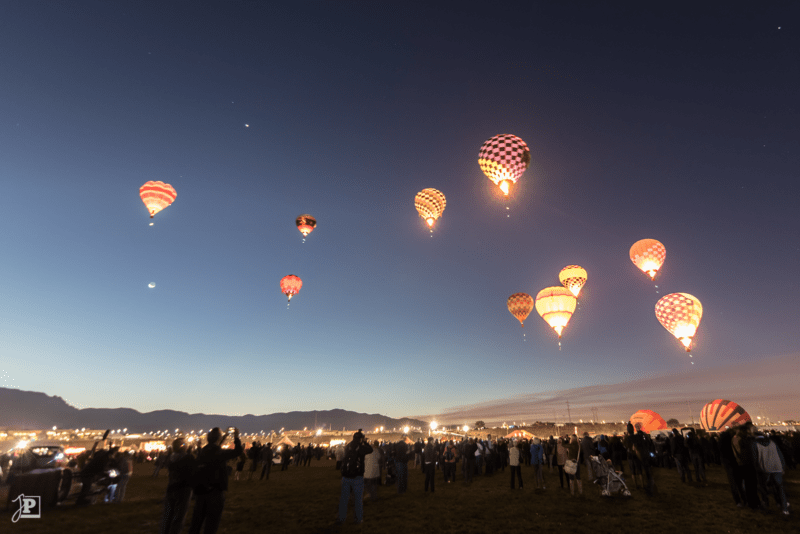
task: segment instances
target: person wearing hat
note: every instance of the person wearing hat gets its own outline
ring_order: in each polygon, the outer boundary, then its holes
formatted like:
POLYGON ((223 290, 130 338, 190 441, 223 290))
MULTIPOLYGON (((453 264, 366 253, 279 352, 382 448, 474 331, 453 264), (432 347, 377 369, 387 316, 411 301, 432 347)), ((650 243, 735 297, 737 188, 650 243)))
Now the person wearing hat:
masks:
POLYGON ((353 436, 353 440, 345 446, 344 458, 342 462, 342 478, 340 499, 337 524, 344 523, 351 493, 355 496, 355 513, 356 525, 363 522, 363 498, 364 484, 365 456, 374 450, 365 439, 360 428, 353 436))
POLYGON ((195 504, 189 534, 199 534, 202 528, 205 534, 214 534, 218 531, 225 500, 225 494, 228 488, 228 475, 227 462, 240 456, 243 452, 238 429, 234 429, 234 449, 225 450, 220 447, 228 433, 223 434, 219 428, 215 427, 208 433, 206 446, 201 449, 196 460, 197 466, 195 473, 195 504))

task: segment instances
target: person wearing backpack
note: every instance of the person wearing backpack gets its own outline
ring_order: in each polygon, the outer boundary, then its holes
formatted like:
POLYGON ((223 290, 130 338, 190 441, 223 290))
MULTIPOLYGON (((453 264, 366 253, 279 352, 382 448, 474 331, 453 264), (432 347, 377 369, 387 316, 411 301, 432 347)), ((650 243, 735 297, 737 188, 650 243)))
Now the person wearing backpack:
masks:
POLYGON ((345 522, 351 492, 354 496, 355 502, 355 514, 356 524, 361 524, 363 520, 363 496, 364 484, 365 456, 374 450, 364 439, 364 435, 360 429, 353 435, 353 439, 345 448, 342 464, 342 476, 341 491, 337 524, 345 522))
POLYGON ((202 528, 205 534, 214 534, 218 531, 225 500, 225 494, 228 488, 228 475, 227 462, 242 455, 243 451, 238 429, 234 429, 234 449, 224 450, 220 446, 228 434, 223 434, 219 428, 215 427, 208 433, 206 446, 201 449, 196 460, 196 468, 194 476, 194 483, 195 504, 189 534, 199 534, 202 528))

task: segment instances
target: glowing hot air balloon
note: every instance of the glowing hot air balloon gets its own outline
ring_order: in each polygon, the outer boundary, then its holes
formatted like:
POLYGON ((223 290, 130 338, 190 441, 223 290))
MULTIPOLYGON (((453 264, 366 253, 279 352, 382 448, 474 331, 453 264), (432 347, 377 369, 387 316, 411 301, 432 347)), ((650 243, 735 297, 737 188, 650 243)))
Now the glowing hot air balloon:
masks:
POLYGON ((316 219, 312 216, 308 214, 304 214, 297 217, 296 221, 296 225, 298 229, 302 234, 305 239, 308 235, 312 232, 316 226, 316 219))
POLYGON ((660 323, 684 345, 687 352, 691 351, 692 339, 700 323, 703 311, 700 301, 695 297, 686 293, 672 293, 663 297, 656 303, 655 314, 660 323))
POLYGON ((479 165, 488 178, 498 185, 507 197, 511 183, 515 183, 522 175, 530 163, 530 150, 524 141, 519 137, 509 134, 499 134, 486 141, 482 146, 479 153, 479 165))
POLYGON ((175 189, 169 184, 164 183, 160 181, 149 181, 140 187, 140 197, 150 213, 150 217, 153 218, 155 214, 172 204, 177 195, 175 189))
POLYGON ((290 302, 292 297, 298 293, 302 286, 302 280, 298 276, 290 274, 282 278, 280 282, 280 286, 282 293, 288 297, 288 302, 290 302))
POLYGON ((563 329, 568 323, 575 310, 577 301, 575 296, 567 289, 563 287, 557 286, 543 289, 537 295, 535 301, 535 306, 537 311, 542 317, 556 332, 560 340, 563 329))
POLYGON ((415 206, 421 217, 426 221, 432 233, 434 223, 442 214, 446 205, 446 200, 444 194, 437 190, 432 188, 426 188, 416 194, 415 201, 415 206))
POLYGON ((633 244, 629 252, 631 261, 641 270, 646 273, 654 280, 658 271, 664 263, 666 255, 666 249, 662 243, 653 239, 642 239, 633 244))
POLYGON ((630 417, 630 420, 636 430, 640 430, 648 434, 654 430, 662 430, 668 428, 666 421, 656 412, 649 410, 639 410, 630 417))
POLYGON ((717 399, 707 404, 702 408, 700 418, 700 423, 705 430, 723 430, 727 427, 731 427, 743 424, 751 420, 750 415, 738 404, 729 400, 717 399))
POLYGON ((524 327, 524 321, 533 309, 534 303, 533 299, 529 294, 523 293, 516 293, 507 298, 507 305, 509 312, 517 318, 520 322, 522 327, 524 327))
POLYGON ((559 274, 559 280, 563 286, 571 291, 576 298, 587 281, 587 272, 582 267, 575 265, 569 265, 562 269, 559 274))

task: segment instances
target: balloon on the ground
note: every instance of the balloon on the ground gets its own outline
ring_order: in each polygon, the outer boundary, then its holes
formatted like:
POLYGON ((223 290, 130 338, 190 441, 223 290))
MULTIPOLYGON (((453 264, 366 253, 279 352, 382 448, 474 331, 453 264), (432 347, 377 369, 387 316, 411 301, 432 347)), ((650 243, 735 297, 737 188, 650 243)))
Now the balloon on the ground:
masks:
POLYGON ((743 407, 734 402, 728 400, 718 399, 707 404, 702 408, 700 416, 700 423, 705 430, 721 430, 743 424, 751 420, 750 415, 745 411, 743 407))
POLYGON ((293 296, 297 294, 300 290, 302 286, 302 280, 298 276, 289 274, 281 279, 280 284, 281 292, 288 297, 288 301, 290 302, 293 296))
POLYGON ((544 288, 537 295, 535 301, 535 306, 537 311, 547 323, 551 327, 555 330, 560 339, 563 332, 576 308, 576 298, 569 289, 559 286, 544 288))
POLYGON ((432 231, 435 222, 442 214, 446 205, 446 199, 444 193, 432 188, 426 188, 416 194, 415 201, 415 206, 420 216, 425 219, 428 226, 432 231))
POLYGON ((651 410, 639 410, 630 417, 630 421, 636 430, 641 430, 646 433, 656 430, 662 430, 668 428, 666 421, 657 413, 651 410))
POLYGON ((631 261, 641 270, 649 275, 653 281, 666 258, 666 249, 662 243, 654 239, 642 239, 633 244, 629 252, 631 261))
POLYGON ((686 293, 672 293, 661 298, 655 305, 655 313, 659 322, 683 344, 687 352, 691 352, 692 340, 700 323, 703 311, 700 301, 695 297, 686 293))
POLYGON ((479 153, 479 165, 488 178, 501 188, 505 195, 508 195, 510 184, 515 183, 520 178, 527 168, 531 159, 529 148, 521 138, 510 134, 499 134, 486 141, 482 146, 479 153))
POLYGON ((587 280, 587 272, 581 267, 577 265, 569 265, 562 269, 559 274, 559 280, 563 286, 571 291, 575 297, 578 297, 581 290, 587 280))
POLYGON ((516 293, 507 298, 507 305, 509 312, 517 318, 520 322, 522 327, 524 327, 524 321, 533 309, 534 303, 532 296, 525 293, 516 293))
POLYGON ((296 225, 298 229, 305 238, 313 231, 316 226, 316 219, 312 216, 308 214, 303 214, 298 216, 296 220, 296 225))
POLYGON ((177 195, 175 189, 169 184, 159 181, 149 181, 140 187, 140 197, 147 208, 151 218, 157 213, 173 203, 177 195))

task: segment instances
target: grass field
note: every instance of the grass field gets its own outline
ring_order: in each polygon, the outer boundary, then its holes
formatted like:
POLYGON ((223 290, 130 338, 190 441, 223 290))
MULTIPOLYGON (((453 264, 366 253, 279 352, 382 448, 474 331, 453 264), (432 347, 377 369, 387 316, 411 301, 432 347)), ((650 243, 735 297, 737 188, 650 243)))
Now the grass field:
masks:
MULTIPOLYGON (((340 474, 334 470, 332 460, 313 461, 310 467, 291 468, 285 472, 274 469, 269 481, 231 481, 220 532, 230 534, 270 532, 281 533, 367 532, 380 533, 436 532, 441 533, 530 532, 654 533, 663 532, 674 534, 692 532, 749 533, 757 532, 800 533, 800 520, 796 506, 794 515, 787 517, 779 513, 774 505, 768 514, 734 507, 723 469, 714 465, 708 468, 708 486, 681 484, 675 470, 654 469, 657 494, 650 498, 630 484, 634 497, 601 498, 598 486, 585 485, 583 498, 572 498, 568 491, 560 489, 557 473, 544 472, 548 490, 533 490, 531 468, 523 466, 524 490, 510 490, 508 470, 489 477, 477 477, 469 487, 459 478, 454 484, 444 484, 441 473, 437 471, 436 494, 427 494, 423 491, 424 477, 419 469, 409 469, 409 492, 398 496, 395 486, 381 486, 377 502, 365 501, 363 525, 352 525, 354 516, 351 502, 346 525, 334 526, 340 490, 340 474)), ((167 478, 164 470, 158 479, 151 478, 152 465, 136 465, 123 503, 114 505, 98 504, 79 508, 71 504, 44 511, 41 519, 20 519, 16 524, 11 521, 11 511, 0 512, 0 533, 92 534, 97 533, 134 534, 158 533, 167 478)), ((785 484, 789 502, 800 502, 800 471, 789 471, 785 484)), ((7 488, 0 488, 0 497, 5 503, 7 488)), ((188 530, 191 508, 183 532, 188 530)))

